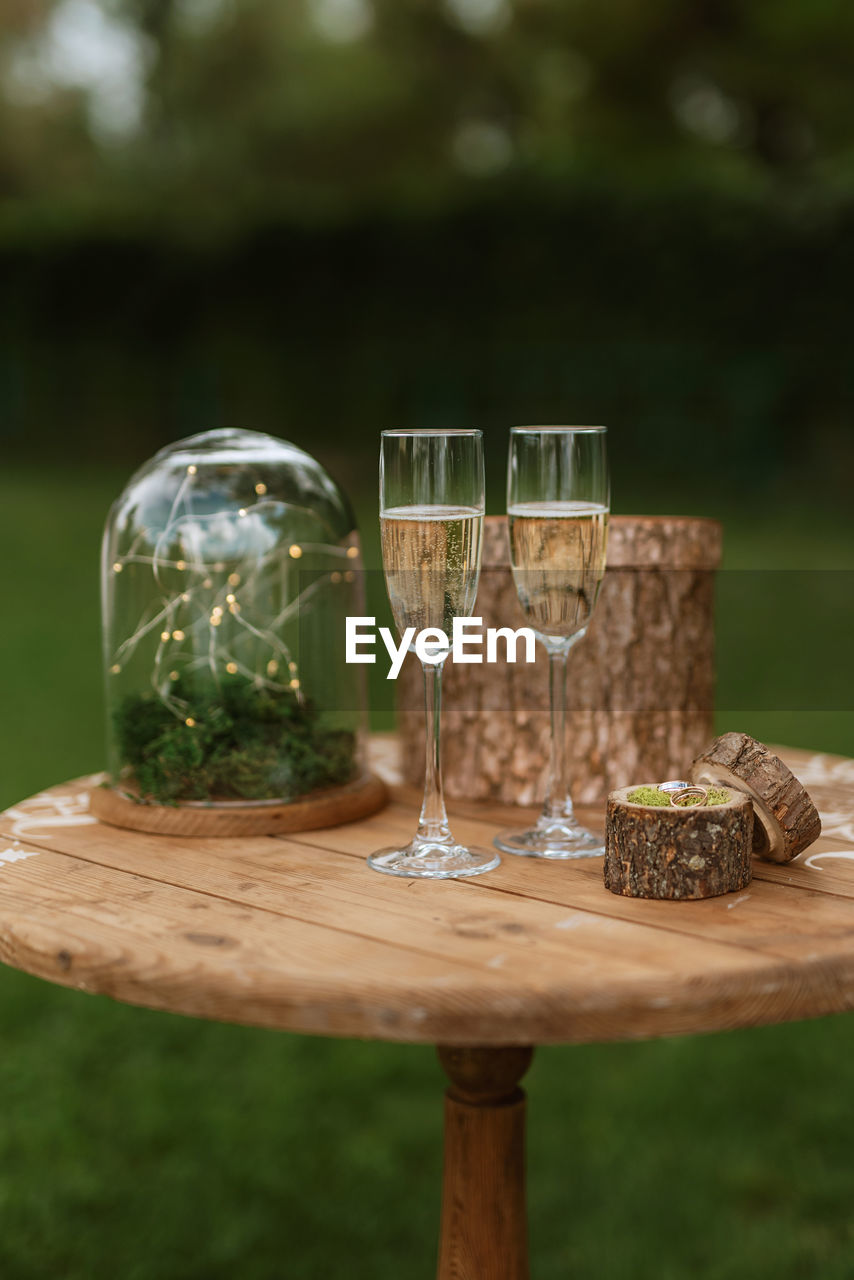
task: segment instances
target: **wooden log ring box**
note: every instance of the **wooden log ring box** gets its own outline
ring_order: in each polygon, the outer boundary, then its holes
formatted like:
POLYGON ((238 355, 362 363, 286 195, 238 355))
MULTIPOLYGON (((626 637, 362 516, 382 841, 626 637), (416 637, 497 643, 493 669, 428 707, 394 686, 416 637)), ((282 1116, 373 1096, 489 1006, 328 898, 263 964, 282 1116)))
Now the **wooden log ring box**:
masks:
POLYGON ((744 888, 750 881, 754 813, 751 798, 743 792, 730 789, 728 802, 716 805, 658 806, 630 802, 626 797, 638 788, 634 786, 614 790, 608 798, 606 824, 605 886, 617 895, 662 899, 694 899, 711 897, 744 888))
POLYGON ((776 862, 788 862, 815 841, 821 833, 821 819, 808 793, 786 765, 765 746, 746 734, 731 732, 718 738, 694 760, 689 774, 693 782, 725 789, 731 798, 721 805, 659 806, 630 802, 627 797, 642 784, 613 791, 608 799, 606 829, 605 886, 615 893, 635 897, 678 899, 705 898, 744 888, 751 878, 751 854, 776 862))

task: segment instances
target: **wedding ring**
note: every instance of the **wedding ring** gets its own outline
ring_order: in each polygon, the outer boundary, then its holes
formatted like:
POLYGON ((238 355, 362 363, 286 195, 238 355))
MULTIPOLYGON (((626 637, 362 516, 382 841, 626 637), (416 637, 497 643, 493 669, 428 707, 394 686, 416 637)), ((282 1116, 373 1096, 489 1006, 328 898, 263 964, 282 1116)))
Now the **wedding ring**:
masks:
POLYGON ((706 787, 695 785, 687 785, 677 791, 671 793, 670 800, 671 806, 678 807, 694 807, 683 803, 689 799, 698 798, 701 804, 707 799, 708 791, 706 787))
POLYGON ((682 790, 691 786, 689 782, 681 780, 670 780, 658 784, 658 790, 667 793, 677 792, 682 790))

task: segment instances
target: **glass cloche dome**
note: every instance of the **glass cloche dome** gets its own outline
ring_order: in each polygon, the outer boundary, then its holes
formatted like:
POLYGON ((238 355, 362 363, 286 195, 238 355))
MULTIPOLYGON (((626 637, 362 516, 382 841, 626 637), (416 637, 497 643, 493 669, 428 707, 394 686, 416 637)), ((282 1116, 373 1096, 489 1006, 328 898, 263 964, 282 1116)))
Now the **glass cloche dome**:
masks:
POLYGON ((316 461, 294 445, 261 433, 226 428, 197 435, 166 447, 136 473, 111 510, 104 535, 102 561, 103 640, 107 695, 110 782, 126 799, 156 805, 229 806, 291 803, 323 789, 354 783, 363 773, 364 669, 344 662, 345 617, 363 612, 359 538, 349 501, 316 461))

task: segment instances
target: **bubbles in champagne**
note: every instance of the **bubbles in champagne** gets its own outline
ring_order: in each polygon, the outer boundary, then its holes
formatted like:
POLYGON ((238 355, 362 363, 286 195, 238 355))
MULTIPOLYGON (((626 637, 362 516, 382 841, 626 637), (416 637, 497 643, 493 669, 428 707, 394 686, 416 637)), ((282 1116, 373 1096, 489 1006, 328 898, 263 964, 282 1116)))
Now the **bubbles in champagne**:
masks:
POLYGON ((534 629, 547 635, 570 636, 586 628, 595 606, 605 568, 608 508, 597 504, 557 501, 513 504, 508 510, 513 577, 522 607, 534 629))
POLYGON ((479 575, 483 516, 475 508, 444 506, 404 506, 387 510, 381 516, 382 550, 386 584, 396 625, 401 633, 410 626, 419 631, 428 627, 439 628, 450 636, 454 617, 469 617, 474 609, 479 575))

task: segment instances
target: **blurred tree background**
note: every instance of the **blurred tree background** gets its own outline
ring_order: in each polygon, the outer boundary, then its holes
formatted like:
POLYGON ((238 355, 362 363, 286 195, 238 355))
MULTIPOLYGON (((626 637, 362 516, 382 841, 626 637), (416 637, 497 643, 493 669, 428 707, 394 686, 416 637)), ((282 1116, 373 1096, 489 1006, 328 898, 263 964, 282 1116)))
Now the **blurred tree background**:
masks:
POLYGON ((7 0, 0 49, 0 265, 3 281, 0 419, 7 456, 51 448, 91 462, 136 462, 169 439, 228 421, 371 456, 382 425, 465 422, 501 436, 495 475, 501 472, 506 425, 516 420, 604 420, 613 426, 618 495, 675 480, 688 489, 678 445, 690 439, 693 462, 709 465, 744 494, 781 497, 787 483, 820 485, 824 501, 846 500, 854 453, 848 311, 854 276, 854 14, 839 5, 790 0, 743 5, 731 0, 622 0, 604 7, 589 0, 290 0, 7 0))
MULTIPOLYGON (((514 421, 605 421, 610 427, 616 510, 709 514, 724 519, 727 567, 800 571, 762 592, 756 574, 723 591, 717 631, 725 701, 718 722, 772 739, 854 754, 854 725, 839 608, 851 605, 854 372, 850 317, 854 280, 854 8, 824 0, 611 0, 4 0, 0 20, 0 533, 11 563, 0 642, 5 734, 0 803, 102 765, 96 545, 108 505, 132 470, 164 442, 226 423, 274 432, 318 455, 357 500, 369 564, 376 565, 376 433, 385 426, 477 425, 487 433, 490 508, 501 511, 507 429, 514 421), (778 708, 787 662, 825 676, 820 698, 803 679, 795 710, 778 708)), ((9 1104, 0 1134, 0 1270, 5 1280, 127 1280, 430 1275, 438 1208, 440 1076, 428 1051, 326 1042, 182 1021, 73 996, 4 969, 0 976, 0 1090, 9 1104)), ((534 1275, 722 1280, 848 1280, 854 1272, 850 1143, 839 1105, 854 1087, 849 1021, 727 1036, 541 1053, 531 1076, 534 1275), (631 1205, 615 1234, 610 1205, 631 1205), (660 1098, 639 1117, 636 1098, 660 1098)))

